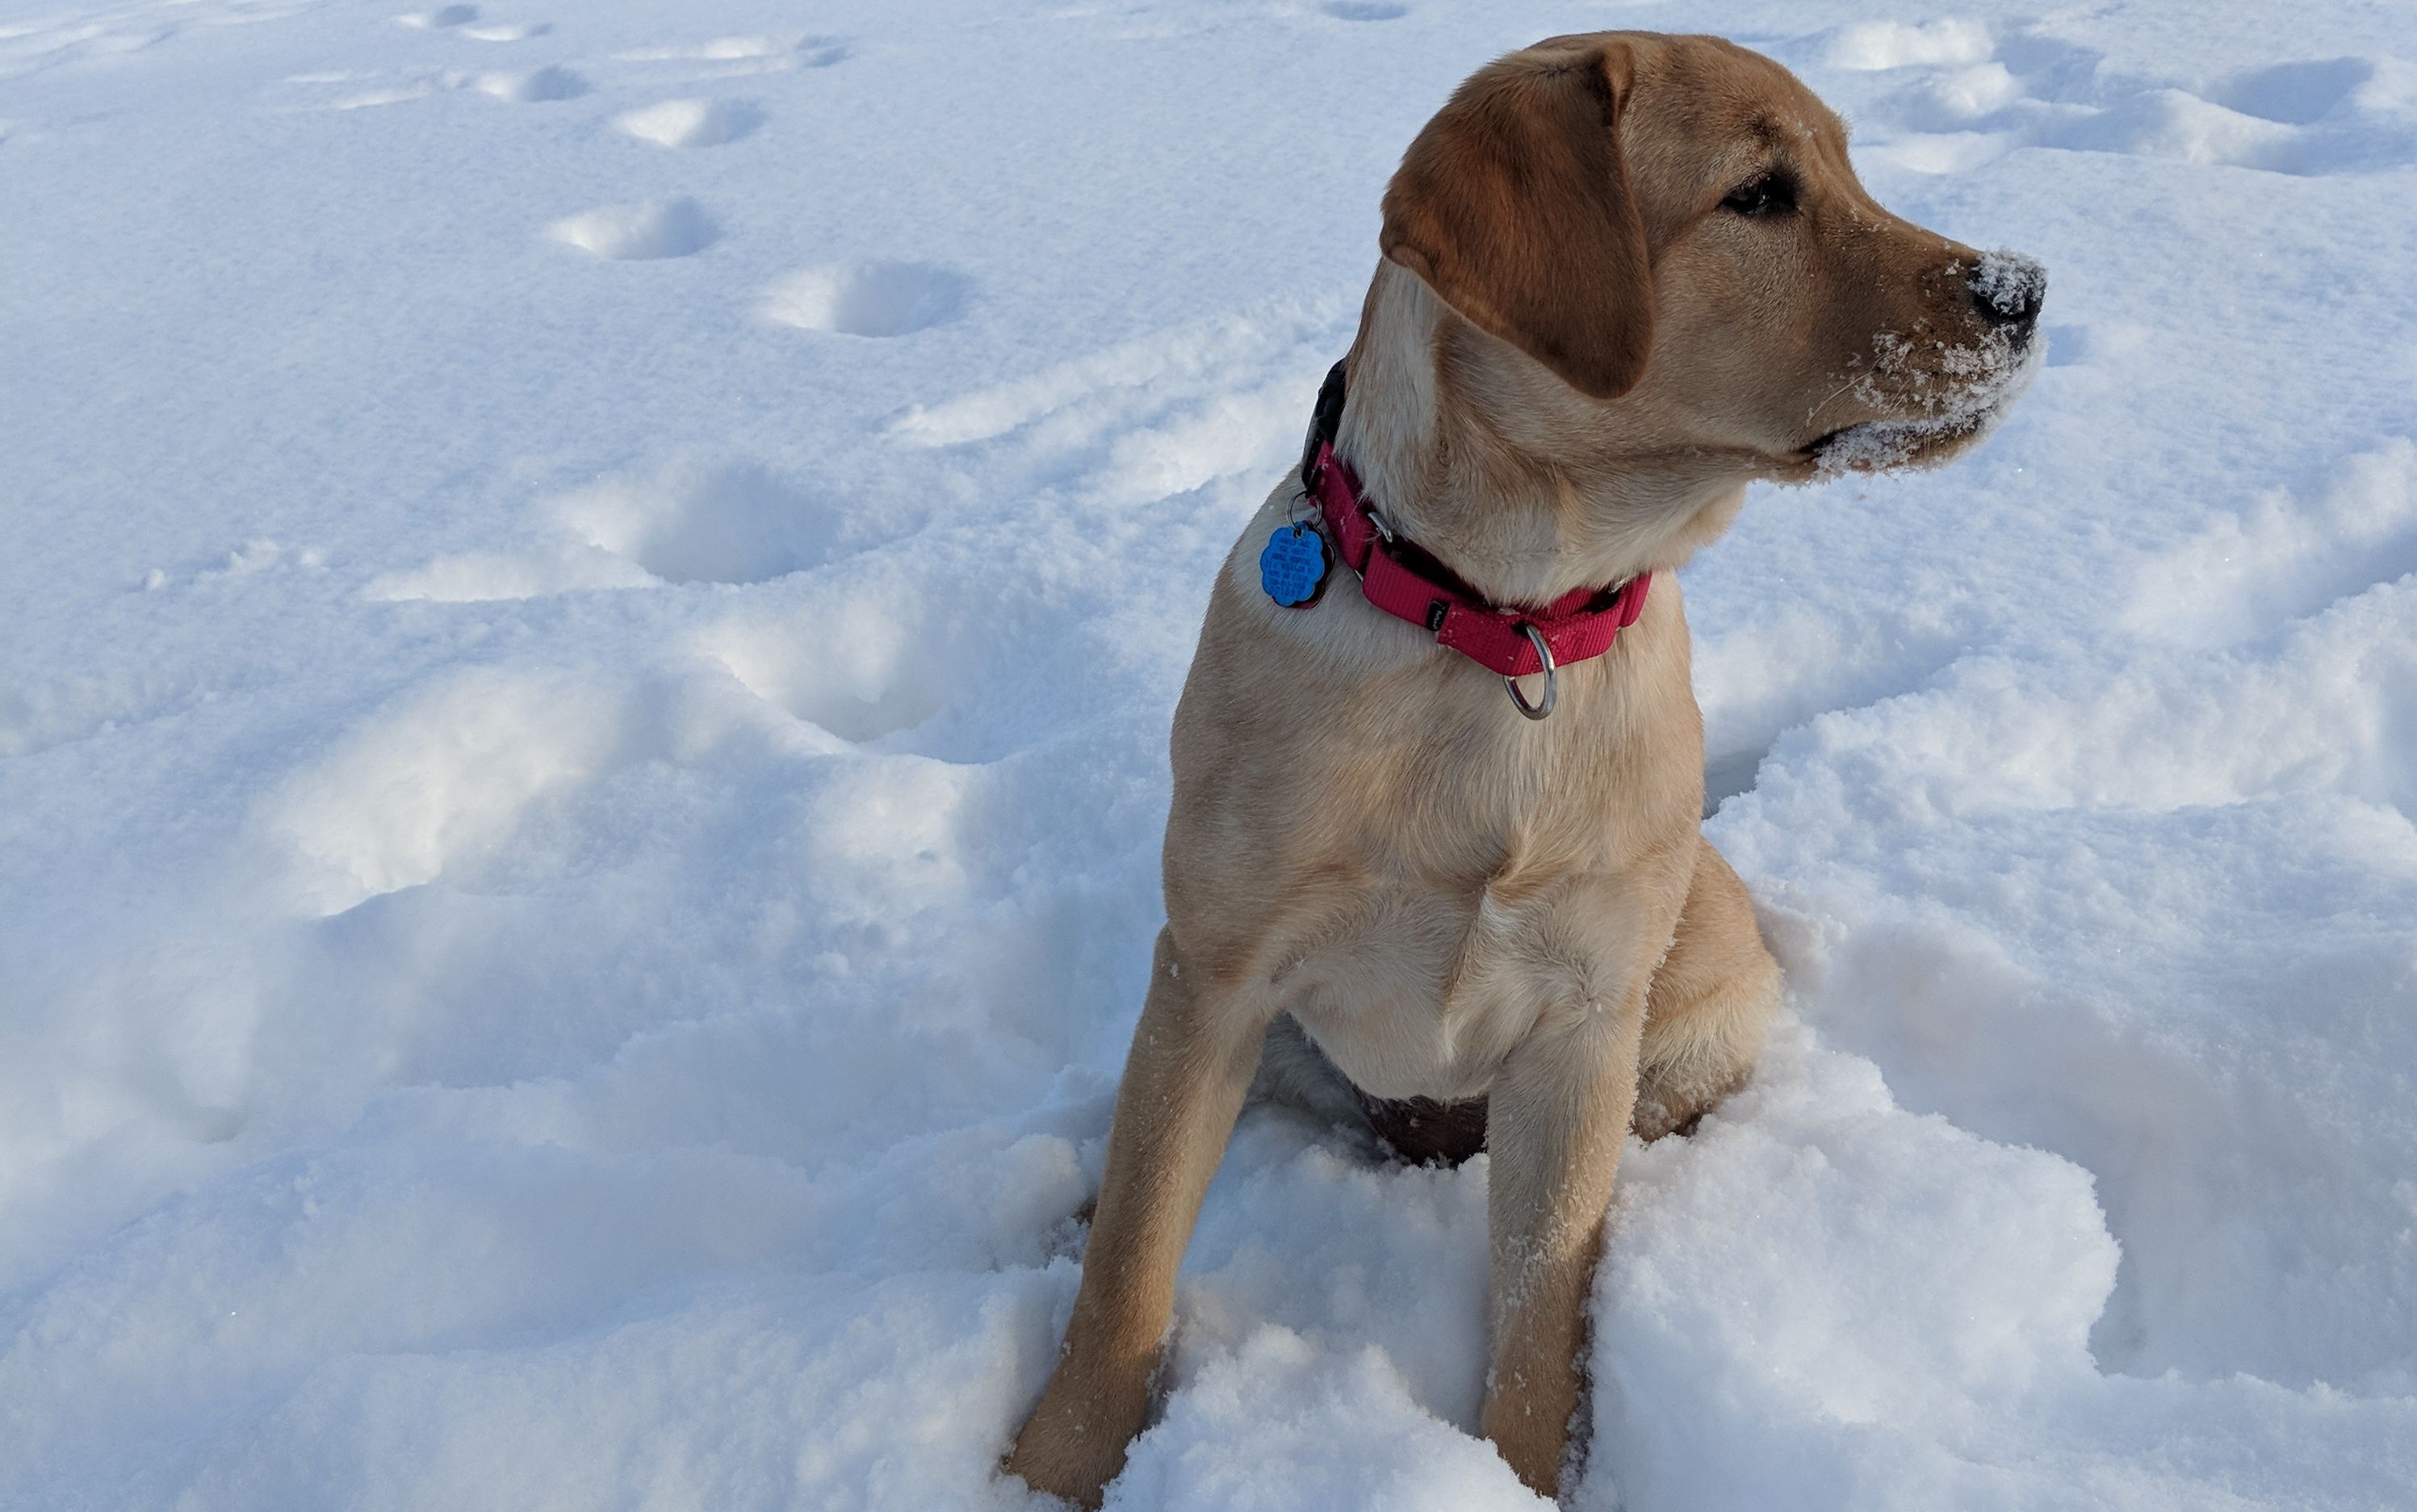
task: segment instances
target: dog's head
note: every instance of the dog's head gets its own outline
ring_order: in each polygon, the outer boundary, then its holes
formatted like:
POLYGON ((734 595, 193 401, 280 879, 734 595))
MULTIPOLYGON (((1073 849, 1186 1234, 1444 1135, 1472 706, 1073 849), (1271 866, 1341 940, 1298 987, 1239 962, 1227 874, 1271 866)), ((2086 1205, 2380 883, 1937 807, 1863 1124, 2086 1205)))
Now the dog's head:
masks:
POLYGON ((1385 197, 1381 249, 1460 316, 1437 331, 1439 379, 1544 417, 1559 442, 1582 428, 1594 456, 1649 465, 1657 458, 1706 483, 1938 462, 1971 445, 2003 415, 2036 364, 2035 325, 2046 283, 2038 265, 2013 254, 1981 252, 1890 215, 1857 180, 1838 117, 1779 64, 1717 38, 1609 33, 1555 38, 1494 62, 1468 80, 1412 144, 1385 197))

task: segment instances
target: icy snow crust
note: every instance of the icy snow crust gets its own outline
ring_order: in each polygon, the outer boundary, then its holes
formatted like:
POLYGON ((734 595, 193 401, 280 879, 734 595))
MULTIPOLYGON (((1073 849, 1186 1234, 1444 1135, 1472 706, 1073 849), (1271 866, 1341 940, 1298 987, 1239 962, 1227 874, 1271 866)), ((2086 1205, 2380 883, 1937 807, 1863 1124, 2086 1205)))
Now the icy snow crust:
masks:
MULTIPOLYGON (((512 5, 0 4, 0 1506, 1020 1508, 991 1468, 1046 1371, 1078 1278, 1080 1227, 1154 931, 1165 729, 1215 563, 1278 472, 1365 287, 1383 179, 1420 120, 1483 57, 1592 21, 1729 33, 1780 56, 1853 119, 1865 177, 1902 214, 2053 267, 2044 367, 1998 435, 1953 467, 1757 493, 1732 536, 1685 572, 1720 840, 1761 900, 1793 1010, 1757 1080, 1691 1138, 1630 1151, 1600 1273, 1584 1509, 2360 1507, 2417 1505, 2417 13, 2403 8, 2121 4, 2057 15, 1980 6, 1879 20, 1848 4, 1261 5, 512 5)), ((1246 1116, 1188 1257, 1164 1407, 1111 1500, 1126 1508, 1533 1507, 1480 1441, 1486 1169, 1403 1171, 1327 1129, 1246 1116)))

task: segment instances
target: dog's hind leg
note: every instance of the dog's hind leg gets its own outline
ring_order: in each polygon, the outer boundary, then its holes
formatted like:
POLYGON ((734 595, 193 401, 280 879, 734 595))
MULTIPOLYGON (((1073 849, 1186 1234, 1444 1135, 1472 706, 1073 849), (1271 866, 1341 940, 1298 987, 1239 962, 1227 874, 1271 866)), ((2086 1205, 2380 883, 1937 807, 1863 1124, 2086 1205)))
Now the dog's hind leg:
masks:
POLYGON ((1735 872, 1709 841, 1703 839, 1671 948, 1652 978, 1640 1050, 1639 1086, 1633 1127, 1645 1141, 1691 1130, 1703 1112, 1746 1080, 1758 1055, 1779 1004, 1780 972, 1760 936, 1746 890, 1735 872))

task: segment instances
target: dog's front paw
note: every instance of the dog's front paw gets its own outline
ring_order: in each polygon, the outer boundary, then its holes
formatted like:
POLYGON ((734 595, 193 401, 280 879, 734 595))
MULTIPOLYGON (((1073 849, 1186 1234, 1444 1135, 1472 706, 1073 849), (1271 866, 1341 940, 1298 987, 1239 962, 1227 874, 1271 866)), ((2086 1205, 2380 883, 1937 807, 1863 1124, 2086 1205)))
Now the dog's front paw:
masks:
POLYGON ((1137 1391, 1071 1388, 1062 1378, 1054 1380, 1018 1435, 1001 1468, 1035 1491, 1051 1494, 1084 1509, 1100 1506, 1105 1488, 1123 1470, 1128 1444, 1143 1426, 1148 1405, 1147 1383, 1137 1391))
POLYGON ((1108 1457, 1090 1452, 1092 1445, 1064 1444, 1034 1432, 1029 1425, 1000 1466, 1003 1472, 1021 1480, 1032 1491, 1053 1496, 1080 1508, 1094 1509, 1101 1505, 1106 1485, 1121 1471, 1124 1456, 1121 1444, 1108 1457), (1037 1436, 1045 1442, 1036 1444, 1037 1436))

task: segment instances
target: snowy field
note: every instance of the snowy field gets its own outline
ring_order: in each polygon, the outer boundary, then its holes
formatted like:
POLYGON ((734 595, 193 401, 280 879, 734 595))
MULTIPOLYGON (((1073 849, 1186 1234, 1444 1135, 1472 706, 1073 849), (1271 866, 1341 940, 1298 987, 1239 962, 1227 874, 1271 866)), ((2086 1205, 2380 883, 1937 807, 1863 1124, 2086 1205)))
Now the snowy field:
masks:
MULTIPOLYGON (((1756 892, 1792 1010, 1757 1081, 1691 1138, 1630 1150, 1599 1280, 1586 1509, 2405 1508, 2417 1503, 2417 6, 2212 0, 2048 9, 1817 0, 1616 4, 494 0, 397 15, 403 0, 0 0, 0 1506, 14 1508, 1025 1508, 991 1468, 1041 1383, 1078 1279, 1080 1228, 1155 930, 1166 725, 1215 564, 1289 457, 1374 264, 1378 193, 1404 144, 1460 76, 1512 45, 1601 25, 1724 32, 1786 61, 1852 120, 1865 179, 1907 217, 2049 265, 2048 366, 2004 431, 1947 472, 1756 494, 1736 532, 1686 571, 1720 842, 1756 892)), ((1472 1431, 1481 1377, 1486 1171, 1390 1168, 1335 1132, 1247 1114, 1189 1253, 1167 1399, 1110 1503, 1134 1509, 1537 1506, 1472 1431)))

